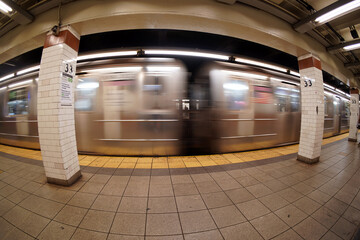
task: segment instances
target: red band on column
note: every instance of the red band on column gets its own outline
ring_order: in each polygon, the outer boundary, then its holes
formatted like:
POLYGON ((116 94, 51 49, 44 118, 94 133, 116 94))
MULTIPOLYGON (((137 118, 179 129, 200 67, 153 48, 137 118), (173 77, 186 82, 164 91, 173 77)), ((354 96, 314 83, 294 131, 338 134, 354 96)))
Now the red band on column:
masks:
POLYGON ((300 70, 301 70, 312 67, 319 68, 317 69, 322 70, 321 66, 321 62, 318 59, 311 57, 304 59, 298 61, 299 69, 300 70))
POLYGON ((359 90, 357 89, 350 89, 350 94, 359 94, 359 90))
POLYGON ((47 37, 45 41, 44 48, 45 48, 60 44, 66 44, 73 49, 78 52, 80 40, 75 36, 68 30, 63 30, 65 31, 60 31, 60 32, 58 36, 52 35, 47 35, 47 37))

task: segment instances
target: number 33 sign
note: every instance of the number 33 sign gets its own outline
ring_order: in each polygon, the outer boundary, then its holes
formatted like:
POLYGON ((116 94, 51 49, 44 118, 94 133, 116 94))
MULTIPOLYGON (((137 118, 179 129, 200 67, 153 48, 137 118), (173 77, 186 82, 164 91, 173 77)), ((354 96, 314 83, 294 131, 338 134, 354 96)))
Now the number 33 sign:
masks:
POLYGON ((304 82, 304 87, 311 87, 312 85, 312 80, 310 79, 305 79, 304 82))

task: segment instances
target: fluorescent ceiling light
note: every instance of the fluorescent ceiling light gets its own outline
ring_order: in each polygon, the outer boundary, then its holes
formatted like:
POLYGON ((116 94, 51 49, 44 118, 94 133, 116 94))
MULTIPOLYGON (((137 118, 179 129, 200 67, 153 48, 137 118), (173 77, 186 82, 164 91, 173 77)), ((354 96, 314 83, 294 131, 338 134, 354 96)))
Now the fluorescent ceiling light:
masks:
POLYGON ((348 45, 350 46, 343 47, 343 49, 348 51, 351 50, 357 49, 360 48, 360 43, 355 43, 357 44, 348 45))
POLYGON ((325 83, 323 83, 324 86, 329 89, 334 90, 335 90, 335 87, 332 86, 325 83))
POLYGON ((315 19, 315 22, 319 23, 323 23, 331 21, 333 19, 341 16, 356 10, 356 9, 360 7, 360 0, 354 0, 335 9, 326 13, 315 19))
POLYGON ((237 76, 244 77, 259 79, 264 80, 268 78, 267 76, 255 74, 243 72, 237 71, 235 71, 222 70, 220 71, 228 74, 237 76))
POLYGON ((33 82, 32 78, 31 80, 27 80, 20 82, 12 84, 9 85, 9 88, 11 88, 27 84, 33 82))
POLYGON ((273 65, 257 61, 241 58, 235 58, 235 61, 238 62, 253 65, 268 68, 274 70, 280 71, 283 72, 287 72, 287 69, 273 65))
POLYGON ((97 82, 82 82, 84 83, 79 83, 77 86, 78 89, 94 89, 99 87, 99 83, 97 82))
POLYGON ((142 67, 138 66, 134 67, 118 67, 104 68, 96 69, 84 70, 81 72, 105 72, 109 73, 114 72, 112 73, 121 72, 136 72, 140 71, 142 67))
POLYGON ((0 87, 0 91, 5 90, 8 88, 6 87, 2 87, 1 89, 0 87))
POLYGON ((1 0, 0 2, 0 10, 5 11, 3 12, 8 13, 12 11, 13 9, 9 6, 3 2, 1 0))
POLYGON ((6 80, 15 76, 15 74, 13 73, 10 74, 5 76, 1 78, 0 77, 0 82, 6 80))
POLYGON ((109 52, 94 54, 92 54, 80 56, 77 57, 77 61, 93 59, 100 58, 116 57, 121 56, 133 56, 137 55, 137 51, 119 51, 115 52, 109 52))
POLYGON ((295 76, 300 77, 300 74, 296 72, 290 70, 290 74, 295 76))
POLYGON ((225 61, 229 59, 229 56, 222 55, 209 53, 201 52, 186 51, 174 50, 145 50, 145 54, 154 55, 171 55, 186 56, 199 57, 215 59, 221 60, 225 60, 225 61))
POLYGON ((291 84, 295 84, 295 85, 299 86, 300 84, 292 82, 289 81, 285 79, 282 79, 271 77, 270 76, 270 80, 276 81, 283 82, 291 84))
POLYGON ((167 72, 176 71, 180 69, 180 67, 172 66, 147 66, 146 69, 151 72, 167 72))
POLYGON ((32 67, 18 71, 16 74, 16 75, 20 75, 30 72, 40 69, 40 66, 38 65, 33 67, 32 67))

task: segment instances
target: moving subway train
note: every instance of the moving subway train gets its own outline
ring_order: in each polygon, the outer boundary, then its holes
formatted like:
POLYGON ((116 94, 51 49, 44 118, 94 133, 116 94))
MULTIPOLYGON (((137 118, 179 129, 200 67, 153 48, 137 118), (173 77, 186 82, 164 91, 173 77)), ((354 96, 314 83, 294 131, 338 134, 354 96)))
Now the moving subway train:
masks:
MULTIPOLYGON (((77 76, 75 83, 75 119, 77 143, 79 152, 109 155, 173 155, 201 153, 222 153, 270 147, 299 142, 301 113, 299 78, 262 68, 224 62, 209 62, 195 72, 189 73, 182 61, 170 58, 133 58, 131 59, 115 59, 78 63, 77 76)), ((37 97, 38 71, 13 78, 0 85, 1 116, 0 133, 0 142, 4 144, 39 149, 37 122, 37 97)), ((346 95, 326 88, 324 102, 325 107, 324 130, 324 138, 347 131, 349 127, 349 103, 346 95)))

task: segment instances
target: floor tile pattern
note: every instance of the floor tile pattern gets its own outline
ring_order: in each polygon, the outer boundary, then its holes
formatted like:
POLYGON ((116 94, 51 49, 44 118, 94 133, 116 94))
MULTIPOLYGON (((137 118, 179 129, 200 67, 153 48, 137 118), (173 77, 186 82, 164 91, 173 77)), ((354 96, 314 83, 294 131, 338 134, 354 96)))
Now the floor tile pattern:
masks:
MULTIPOLYGON (((37 160, 16 156, 14 152, 6 152, 0 155, 0 239, 170 239, 338 239, 352 239, 360 225, 360 161, 358 144, 337 137, 335 141, 323 146, 320 162, 311 166, 297 161, 287 145, 284 150, 276 147, 276 151, 283 151, 283 155, 260 160, 244 161, 215 165, 206 165, 199 161, 195 165, 191 164, 195 157, 182 157, 181 163, 175 168, 170 166, 177 158, 152 158, 152 164, 167 163, 167 168, 152 168, 142 169, 136 167, 138 159, 132 158, 104 158, 101 165, 101 157, 89 156, 88 164, 82 167, 83 178, 70 187, 63 187, 47 184, 43 168, 37 160), (125 162, 129 168, 120 167, 125 162), (97 159, 95 166, 90 165, 97 159)), ((213 159, 215 163, 220 158, 211 156, 200 156, 199 159, 213 159)), ((232 159, 229 154, 223 154, 223 159, 232 159)), ((252 153, 241 153, 251 158, 252 153)))

